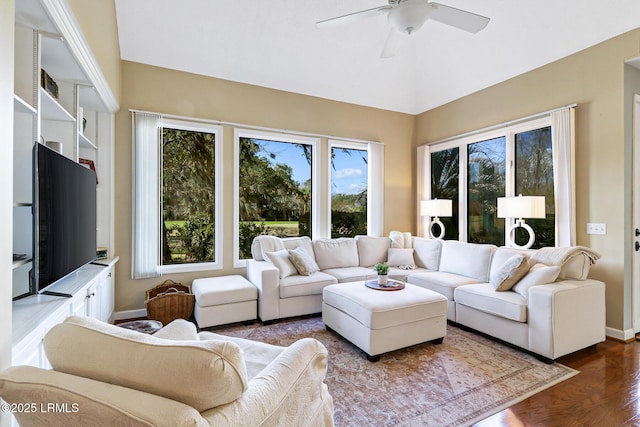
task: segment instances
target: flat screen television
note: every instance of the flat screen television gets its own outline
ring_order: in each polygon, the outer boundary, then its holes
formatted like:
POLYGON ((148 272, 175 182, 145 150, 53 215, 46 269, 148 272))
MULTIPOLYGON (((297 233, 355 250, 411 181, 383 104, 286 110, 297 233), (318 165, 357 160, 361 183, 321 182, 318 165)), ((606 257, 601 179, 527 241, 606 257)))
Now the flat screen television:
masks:
POLYGON ((47 287, 81 267, 96 259, 96 176, 95 172, 39 143, 35 143, 33 150, 33 263, 31 286, 31 293, 46 293, 63 296, 70 296, 63 293, 47 291, 47 287))

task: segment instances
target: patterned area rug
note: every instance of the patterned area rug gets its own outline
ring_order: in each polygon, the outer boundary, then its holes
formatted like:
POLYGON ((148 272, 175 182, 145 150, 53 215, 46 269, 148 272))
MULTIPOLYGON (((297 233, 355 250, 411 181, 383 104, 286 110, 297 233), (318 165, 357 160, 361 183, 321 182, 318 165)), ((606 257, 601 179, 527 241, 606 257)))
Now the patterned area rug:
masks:
POLYGON ((320 316, 284 320, 265 327, 260 324, 210 328, 213 332, 286 346, 303 337, 314 337, 326 346, 329 352, 329 365, 325 382, 334 400, 336 426, 466 426, 483 419, 540 391, 576 375, 577 371, 557 363, 548 365, 525 353, 500 344, 476 334, 449 325, 443 344, 425 343, 382 355, 379 362, 370 363, 362 351, 335 333, 327 331, 320 316))

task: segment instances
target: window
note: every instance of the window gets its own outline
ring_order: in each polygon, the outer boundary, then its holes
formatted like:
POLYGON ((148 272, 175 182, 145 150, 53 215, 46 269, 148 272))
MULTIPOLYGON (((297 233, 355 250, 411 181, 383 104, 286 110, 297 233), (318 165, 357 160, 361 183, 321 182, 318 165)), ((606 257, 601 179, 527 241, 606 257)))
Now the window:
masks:
MULTIPOLYGON (((440 218, 445 228, 445 234, 444 239, 458 239, 459 231, 458 211, 459 209, 459 169, 460 161, 459 154, 460 150, 458 146, 431 154, 431 198, 436 199, 448 199, 452 200, 452 217, 440 218)), ((432 230, 436 235, 440 235, 440 230, 432 230)))
POLYGON ((497 219, 497 198, 505 196, 505 137, 496 138, 468 145, 467 209, 468 241, 474 243, 489 243, 500 245, 504 243, 504 219, 497 219))
POLYGON ((367 234, 367 209, 368 203, 367 199, 368 187, 368 151, 366 147, 354 148, 350 146, 331 144, 331 237, 336 238, 367 234))
POLYGON ((382 231, 383 196, 384 177, 383 172, 383 144, 330 139, 272 132, 260 130, 235 129, 235 228, 234 267, 244 267, 244 260, 252 258, 251 245, 255 236, 267 234, 282 237, 305 236, 320 238, 351 236, 358 234, 380 235, 382 231))
MULTIPOLYGON (((539 115, 529 120, 522 120, 481 131, 471 133, 428 146, 422 146, 419 151, 422 155, 419 168, 424 185, 419 196, 424 200, 431 198, 451 199, 453 203, 453 218, 440 218, 446 228, 445 238, 481 243, 505 244, 505 232, 513 223, 513 219, 497 218, 497 198, 505 196, 534 195, 545 197, 546 215, 544 219, 524 219, 535 230, 536 238, 533 248, 568 244, 575 241, 575 196, 572 171, 574 114, 572 107, 568 107, 539 115), (558 203, 567 208, 558 210, 558 203), (563 196, 556 195, 558 190, 563 196)), ((517 244, 525 244, 529 237, 518 228, 514 239, 517 244)))
POLYGON ((238 195, 237 199, 238 225, 238 259, 251 259, 251 244, 255 236, 266 234, 281 237, 312 236, 312 202, 314 194, 312 174, 314 155, 314 140, 266 133, 239 133, 237 138, 238 166, 238 195))
POLYGON ((158 115, 134 112, 134 173, 134 248, 132 274, 133 278, 155 277, 162 273, 171 273, 217 269, 222 267, 220 248, 219 199, 218 195, 220 168, 222 131, 220 127, 203 123, 163 118, 158 115))

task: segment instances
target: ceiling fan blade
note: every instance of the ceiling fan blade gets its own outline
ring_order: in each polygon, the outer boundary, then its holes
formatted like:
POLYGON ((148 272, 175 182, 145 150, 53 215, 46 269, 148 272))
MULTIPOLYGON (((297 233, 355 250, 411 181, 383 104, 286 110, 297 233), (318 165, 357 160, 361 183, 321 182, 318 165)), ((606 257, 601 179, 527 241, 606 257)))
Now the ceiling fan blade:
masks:
POLYGON ((381 54, 381 58, 389 58, 394 56, 399 51, 403 36, 402 34, 393 28, 391 28, 389 32, 382 51, 381 54))
POLYGON ((476 33, 485 28, 489 22, 490 18, 459 9, 433 2, 430 2, 431 7, 431 11, 428 18, 442 23, 447 24, 472 33, 476 33))
POLYGON ((350 23, 360 19, 366 18, 378 15, 386 12, 393 7, 389 5, 374 8, 360 11, 337 17, 331 18, 317 22, 316 25, 319 28, 329 28, 350 23))

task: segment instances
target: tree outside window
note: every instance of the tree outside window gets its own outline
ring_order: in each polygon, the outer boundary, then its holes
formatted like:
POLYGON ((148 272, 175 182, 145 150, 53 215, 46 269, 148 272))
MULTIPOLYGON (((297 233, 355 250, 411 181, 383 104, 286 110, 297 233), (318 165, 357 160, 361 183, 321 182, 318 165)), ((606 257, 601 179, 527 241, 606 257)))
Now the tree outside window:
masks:
POLYGON ((368 150, 339 147, 331 147, 331 165, 332 169, 331 180, 331 238, 350 237, 367 234, 367 200, 368 178, 368 150))
MULTIPOLYGON (((431 199, 448 199, 452 200, 452 217, 443 218, 439 218, 445 228, 445 234, 444 239, 452 239, 457 240, 459 235, 458 202, 459 204, 459 146, 449 149, 431 153, 431 199)), ((434 229, 434 234, 440 234, 439 230, 434 229)))

